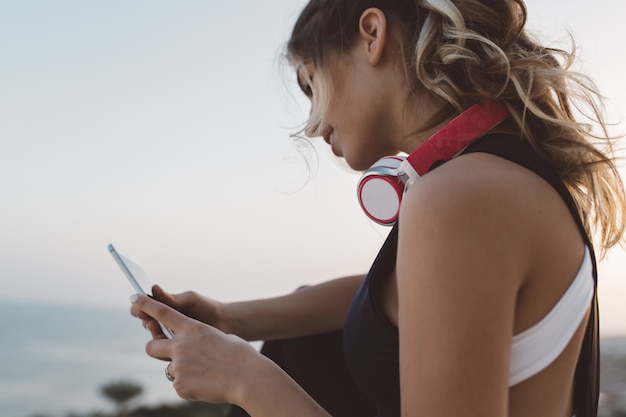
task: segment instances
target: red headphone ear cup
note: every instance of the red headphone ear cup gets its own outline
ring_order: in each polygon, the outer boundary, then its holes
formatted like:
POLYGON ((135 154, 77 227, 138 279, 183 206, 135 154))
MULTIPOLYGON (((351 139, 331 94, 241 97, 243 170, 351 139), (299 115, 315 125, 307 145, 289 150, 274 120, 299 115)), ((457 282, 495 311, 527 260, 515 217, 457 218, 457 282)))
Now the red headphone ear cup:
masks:
POLYGON ((369 173, 361 179, 358 189, 358 199, 361 206, 366 215, 374 221, 382 225, 390 225, 397 221, 399 213, 400 205, 404 189, 404 185, 400 180, 397 175, 391 175, 380 173, 369 173))

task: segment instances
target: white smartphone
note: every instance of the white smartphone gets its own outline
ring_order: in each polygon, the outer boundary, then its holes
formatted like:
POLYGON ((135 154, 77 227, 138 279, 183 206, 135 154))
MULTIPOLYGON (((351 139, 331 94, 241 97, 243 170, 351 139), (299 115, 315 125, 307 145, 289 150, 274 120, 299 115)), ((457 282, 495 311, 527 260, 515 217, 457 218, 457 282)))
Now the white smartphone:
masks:
MULTIPOLYGON (((137 293, 145 295, 152 296, 151 291, 152 285, 151 281, 139 263, 131 257, 115 249, 116 248, 110 243, 107 248, 137 293)), ((172 331, 161 323, 159 323, 165 336, 171 339, 175 336, 172 331)))

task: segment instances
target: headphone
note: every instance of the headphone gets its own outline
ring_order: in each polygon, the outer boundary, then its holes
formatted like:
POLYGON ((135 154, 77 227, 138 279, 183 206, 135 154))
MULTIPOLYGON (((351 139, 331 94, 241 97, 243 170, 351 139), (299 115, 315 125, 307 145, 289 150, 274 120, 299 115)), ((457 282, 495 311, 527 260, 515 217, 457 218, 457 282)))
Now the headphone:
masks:
POLYGON ((408 156, 387 156, 380 159, 364 173, 359 182, 357 192, 359 203, 367 216, 378 224, 385 225, 392 225, 397 221, 402 197, 407 187, 436 166, 451 159, 472 142, 509 117, 509 112, 501 103, 488 102, 484 104, 476 104, 463 112, 429 138, 408 156))

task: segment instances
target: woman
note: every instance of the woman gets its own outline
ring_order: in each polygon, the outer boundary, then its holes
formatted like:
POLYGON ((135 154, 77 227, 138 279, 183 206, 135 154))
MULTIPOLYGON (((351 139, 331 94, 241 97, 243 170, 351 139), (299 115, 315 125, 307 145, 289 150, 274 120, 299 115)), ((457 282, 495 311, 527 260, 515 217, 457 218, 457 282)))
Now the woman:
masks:
MULTIPOLYGON (((381 158, 401 152, 412 154, 400 167, 399 177, 410 177, 406 188, 397 192, 402 199, 396 223, 368 276, 342 278, 275 299, 224 304, 189 293, 174 296, 155 289, 156 300, 135 296, 131 313, 142 318, 155 337, 147 346, 148 355, 172 362, 166 371, 179 395, 187 399, 237 404, 253 416, 318 416, 329 415, 280 368, 241 340, 267 340, 322 333, 343 328, 347 363, 357 384, 376 403, 378 416, 592 416, 597 411, 597 324, 594 251, 588 236, 597 237, 597 246, 604 251, 620 241, 623 231, 624 190, 610 157, 611 143, 594 100, 597 91, 587 79, 567 69, 574 56, 536 44, 525 32, 526 10, 522 0, 311 0, 296 22, 287 51, 303 91, 312 101, 312 111, 303 134, 322 137, 354 170, 365 170, 381 158), (175 339, 165 340, 155 319, 174 329, 175 339), (449 155, 431 155, 450 145, 449 155)), ((378 177, 391 170, 385 167, 373 170, 378 177)))

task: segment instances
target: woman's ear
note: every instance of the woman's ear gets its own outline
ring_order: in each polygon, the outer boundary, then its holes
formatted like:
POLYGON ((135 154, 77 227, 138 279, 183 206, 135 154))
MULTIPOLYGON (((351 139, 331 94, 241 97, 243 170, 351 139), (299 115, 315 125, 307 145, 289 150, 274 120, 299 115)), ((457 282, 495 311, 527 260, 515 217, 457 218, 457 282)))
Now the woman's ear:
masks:
POLYGON ((372 65, 376 65, 380 62, 386 41, 386 18, 384 14, 380 9, 374 8, 369 8, 362 13, 359 23, 359 29, 361 38, 364 42, 365 47, 368 60, 372 65))

